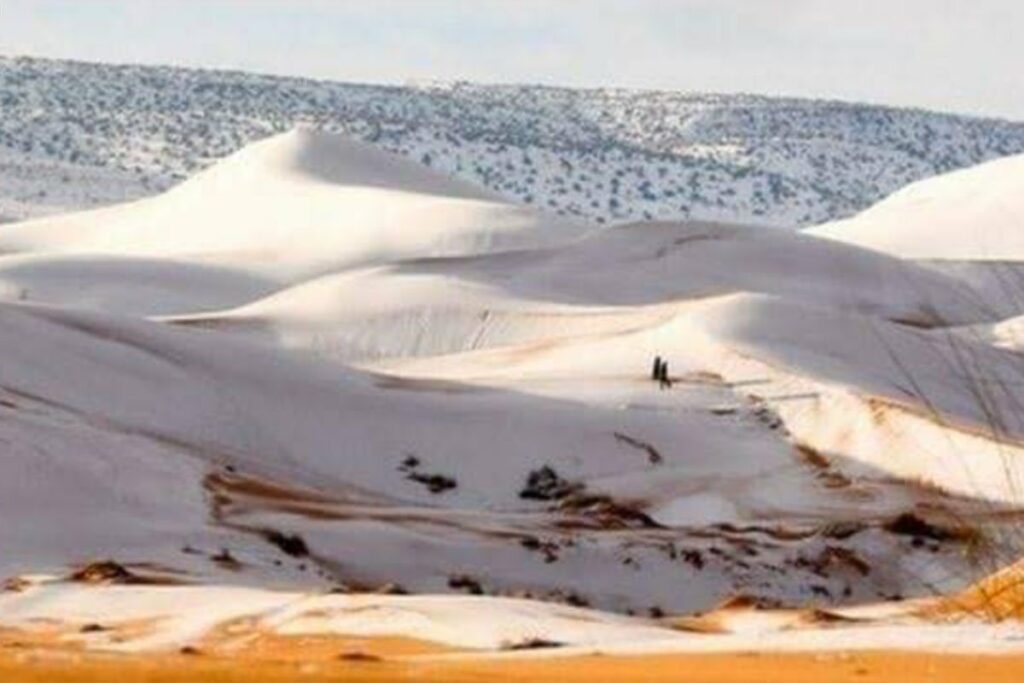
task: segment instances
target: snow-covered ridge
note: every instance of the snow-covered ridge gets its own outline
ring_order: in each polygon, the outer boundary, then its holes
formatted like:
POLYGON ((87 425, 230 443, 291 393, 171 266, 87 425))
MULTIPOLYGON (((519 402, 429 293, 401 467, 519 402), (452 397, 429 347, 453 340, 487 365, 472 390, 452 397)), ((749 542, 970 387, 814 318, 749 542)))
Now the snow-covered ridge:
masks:
POLYGON ((807 232, 908 258, 953 261, 1019 262, 1024 259, 1024 155, 1015 155, 911 184, 869 209, 851 218, 815 227, 807 232))
POLYGON ((198 259, 289 278, 360 265, 414 257, 447 256, 539 247, 573 238, 595 229, 591 226, 509 203, 483 189, 443 175, 366 144, 307 129, 298 129, 248 146, 164 194, 116 206, 29 221, 3 229, 0 238, 4 252, 32 250, 52 253, 198 259))
POLYGON ((0 57, 0 221, 139 197, 162 190, 248 143, 304 122, 352 136, 488 188, 508 198, 559 213, 604 221, 689 218, 787 226, 808 225, 851 215, 911 181, 1024 150, 1024 124, 855 104, 739 95, 686 94, 605 89, 579 90, 529 86, 484 86, 459 83, 398 87, 358 85, 225 72, 0 57))

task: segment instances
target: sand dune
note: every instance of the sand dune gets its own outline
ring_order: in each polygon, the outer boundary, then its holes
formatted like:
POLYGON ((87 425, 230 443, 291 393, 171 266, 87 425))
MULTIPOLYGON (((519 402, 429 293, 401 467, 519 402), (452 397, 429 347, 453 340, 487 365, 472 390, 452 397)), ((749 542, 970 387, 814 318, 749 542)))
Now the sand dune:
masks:
POLYGON ((590 230, 586 226, 521 208, 363 145, 307 130, 299 130, 256 143, 160 196, 110 208, 36 220, 5 228, 0 238, 0 252, 189 259, 208 264, 239 267, 268 276, 295 278, 329 270, 402 258, 449 255, 533 247, 559 242, 590 230))
POLYGON ((1010 261, 1024 260, 1024 156, 1018 155, 998 159, 970 168, 914 183, 853 218, 809 229, 809 233, 879 250, 906 258, 929 259, 1010 261))
POLYGON ((152 650, 192 643, 241 620, 263 636, 422 637, 447 647, 497 650, 530 639, 619 654, 879 646, 944 647, 957 639, 1015 650, 1013 630, 932 623, 900 600, 887 610, 876 603, 970 586, 982 544, 1005 553, 1019 511, 1023 456, 1018 347, 1009 338, 1020 310, 995 295, 998 276, 986 259, 1018 257, 1012 233, 1018 159, 922 183, 848 223, 802 234, 706 223, 650 223, 605 229, 550 217, 355 143, 308 130, 259 142, 159 197, 111 208, 27 222, 0 230, 0 518, 0 575, 18 578, 0 597, 0 626, 24 630, 42 618, 69 630, 99 619, 122 625, 108 636, 81 639, 84 647, 152 650), (736 594, 780 610, 722 611, 693 618, 736 594), (670 389, 650 378, 655 355, 669 362, 670 389), (108 584, 81 586, 82 564, 108 584), (989 235, 980 251, 963 241, 970 234, 989 235), (960 260, 939 265, 907 257, 948 258, 960 260), (806 608, 839 605, 839 616, 806 608), (903 247, 933 242, 928 253, 903 247))

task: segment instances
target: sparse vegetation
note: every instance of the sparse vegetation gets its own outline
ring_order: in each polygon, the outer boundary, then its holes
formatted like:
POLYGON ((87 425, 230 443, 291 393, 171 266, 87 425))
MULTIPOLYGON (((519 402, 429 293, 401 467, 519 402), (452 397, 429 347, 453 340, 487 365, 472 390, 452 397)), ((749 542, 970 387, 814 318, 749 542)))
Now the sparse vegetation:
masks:
POLYGON ((519 493, 520 498, 529 500, 552 501, 563 499, 573 493, 578 491, 583 487, 578 483, 574 483, 562 478, 552 467, 545 465, 528 473, 526 483, 519 493))
POLYGON ((242 565, 227 548, 222 548, 217 554, 210 556, 210 560, 226 570, 236 571, 241 569, 242 565))
POLYGON ((86 564, 78 568, 69 575, 68 580, 83 583, 97 584, 101 583, 124 584, 140 583, 140 578, 120 564, 111 560, 104 560, 86 564))
POLYGON ((15 155, 9 167, 0 153, 0 200, 15 200, 11 210, 24 210, 25 203, 71 205, 127 199, 162 190, 248 143, 303 123, 359 138, 433 168, 476 182, 518 201, 601 222, 693 218, 788 225, 815 223, 853 214, 908 182, 999 156, 1024 151, 1024 124, 882 107, 754 96, 473 85, 460 83, 400 87, 356 85, 247 74, 140 66, 115 66, 21 58, 0 58, 0 149, 15 155))
POLYGON ((447 475, 436 473, 426 473, 418 471, 421 461, 416 457, 409 454, 398 468, 406 474, 406 479, 419 483, 426 487, 431 494, 440 494, 456 488, 458 484, 455 478, 447 475))

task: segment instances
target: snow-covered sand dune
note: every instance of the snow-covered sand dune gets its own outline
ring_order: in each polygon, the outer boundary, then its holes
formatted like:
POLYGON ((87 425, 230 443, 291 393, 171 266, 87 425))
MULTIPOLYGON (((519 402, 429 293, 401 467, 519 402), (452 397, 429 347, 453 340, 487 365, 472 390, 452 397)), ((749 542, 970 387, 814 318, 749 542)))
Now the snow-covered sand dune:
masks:
POLYGON ((306 281, 234 310, 177 317, 173 322, 232 331, 293 347, 300 347, 347 362, 385 356, 430 355, 591 334, 623 332, 657 323, 698 301, 737 292, 758 292, 848 310, 921 327, 977 323, 996 319, 997 311, 957 279, 893 257, 797 234, 711 224, 651 224, 612 228, 557 248, 460 257, 410 260, 387 266, 335 273, 306 281))
MULTIPOLYGON (((1017 515, 1023 461, 1020 356, 1004 338, 1015 309, 994 297, 993 274, 970 259, 995 256, 956 249, 956 266, 909 260, 897 249, 888 254, 813 234, 779 233, 708 223, 650 223, 603 229, 544 215, 359 144, 301 130, 250 147, 161 196, 125 205, 9 226, 0 232, 0 519, 0 575, 65 575, 89 560, 108 557, 122 564, 106 579, 202 584, 224 607, 199 628, 301 598, 274 596, 266 588, 511 595, 657 615, 708 609, 730 595, 747 594, 775 604, 856 603, 962 586, 971 579, 979 537, 996 547, 1017 515), (655 355, 669 361, 670 389, 650 379, 655 355)), ((549 637, 583 645, 678 634, 611 616, 594 617, 594 634, 561 630, 564 609, 507 601, 493 603, 510 625, 527 612, 549 637)), ((100 607, 81 588, 58 581, 3 600, 0 625, 42 616, 76 619, 100 607)), ((345 618, 330 628, 406 633, 406 606, 378 605, 385 617, 345 618)), ((991 203, 1017 200, 1009 180, 985 186, 991 203)), ((457 599, 425 598, 431 616, 456 608, 457 599)), ((1010 237, 997 242, 1007 262, 1017 257, 1010 237)), ((151 643, 177 642, 173 622, 151 643)), ((1012 159, 982 172, 1017 174, 1012 159)), ((948 181, 935 181, 937 203, 948 181)))
POLYGON ((855 217, 812 228, 807 232, 867 247, 908 258, 953 260, 1024 261, 1024 154, 998 159, 973 167, 913 183, 855 217))
POLYGON ((308 595, 233 587, 177 587, 117 586, 100 590, 42 582, 27 587, 19 594, 0 595, 6 623, 32 628, 35 623, 53 621, 71 626, 62 636, 68 642, 124 653, 173 650, 188 645, 232 650, 262 634, 289 637, 334 635, 348 637, 407 637, 456 648, 448 657, 500 656, 505 658, 562 657, 596 654, 702 653, 757 650, 770 651, 913 649, 941 652, 1021 653, 1020 625, 933 624, 916 617, 911 607, 849 608, 832 611, 760 611, 745 607, 725 607, 702 619, 680 622, 614 615, 573 607, 506 598, 459 596, 308 595), (98 620, 107 625, 99 631, 73 631, 98 620), (161 627, 152 631, 132 629, 133 623, 159 623, 161 627))
POLYGON ((533 247, 556 243, 590 230, 585 225, 509 204, 487 193, 435 174, 419 166, 358 143, 304 128, 251 145, 161 196, 103 209, 35 220, 5 228, 0 238, 0 252, 44 251, 53 254, 185 258, 290 279, 335 269, 405 258, 462 254, 533 247))

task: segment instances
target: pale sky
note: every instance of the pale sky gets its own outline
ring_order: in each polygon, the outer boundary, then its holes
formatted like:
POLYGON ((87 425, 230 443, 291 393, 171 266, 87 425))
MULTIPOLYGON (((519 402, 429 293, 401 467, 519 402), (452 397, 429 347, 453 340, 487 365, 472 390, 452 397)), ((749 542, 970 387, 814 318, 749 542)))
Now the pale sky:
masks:
POLYGON ((0 0, 0 54, 45 56, 97 61, 236 68, 252 71, 361 82, 394 83, 433 79, 585 86, 616 86, 690 91, 745 92, 845 99, 1024 119, 1024 0, 0 0))

